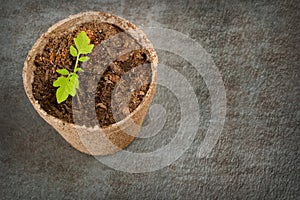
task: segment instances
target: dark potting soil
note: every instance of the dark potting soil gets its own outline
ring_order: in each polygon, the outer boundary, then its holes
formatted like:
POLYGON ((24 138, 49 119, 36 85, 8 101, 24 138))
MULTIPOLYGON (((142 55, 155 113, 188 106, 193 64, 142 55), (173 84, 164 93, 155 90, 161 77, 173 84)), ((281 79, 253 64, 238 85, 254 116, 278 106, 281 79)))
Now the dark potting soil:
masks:
POLYGON ((142 101, 149 88, 149 84, 151 81, 151 58, 148 50, 141 48, 137 41, 130 36, 126 32, 111 24, 90 22, 82 24, 73 30, 69 30, 62 33, 49 36, 49 41, 46 45, 41 53, 37 55, 34 62, 36 66, 34 73, 34 79, 32 86, 34 98, 38 101, 42 109, 51 115, 69 123, 74 123, 88 127, 98 125, 103 128, 121 120, 135 110, 142 101), (75 44, 73 40, 81 31, 85 31, 91 40, 91 44, 95 45, 93 51, 89 54, 90 60, 85 63, 78 63, 85 72, 79 72, 80 87, 75 97, 69 96, 65 102, 58 104, 55 97, 56 89, 53 84, 59 75, 55 70, 65 68, 72 72, 75 65, 75 59, 70 55, 69 50, 70 46, 75 44))

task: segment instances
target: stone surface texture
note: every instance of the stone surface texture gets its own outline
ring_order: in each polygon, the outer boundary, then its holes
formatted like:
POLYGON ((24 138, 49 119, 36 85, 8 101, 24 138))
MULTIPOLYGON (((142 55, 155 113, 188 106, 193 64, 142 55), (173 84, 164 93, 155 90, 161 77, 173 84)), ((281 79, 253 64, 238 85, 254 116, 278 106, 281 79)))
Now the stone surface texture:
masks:
MULTIPOLYGON (((226 0, 212 1, 205 0, 193 1, 122 1, 112 0, 70 1, 16 0, 0 1, 0 45, 1 49, 0 96, 0 199, 7 199, 300 199, 300 58, 300 1, 274 1, 261 0, 248 1, 226 0), (197 158, 197 150, 205 136, 210 118, 210 94, 201 76, 186 60, 169 52, 157 50, 160 62, 175 69, 183 75, 193 87, 199 103, 201 120, 197 134, 190 148, 177 160, 170 165, 153 172, 141 173, 127 173, 108 167, 93 157, 81 153, 75 150, 50 126, 39 116, 30 103, 23 89, 22 74, 23 64, 27 54, 37 39, 54 23, 69 16, 84 11, 105 11, 122 17, 141 27, 156 27, 172 29, 184 34, 203 46, 213 59, 222 76, 227 96, 227 109, 225 125, 216 145, 206 158, 197 158)), ((128 147, 128 151, 137 152, 151 152, 170 142, 179 128, 180 116, 180 107, 176 98, 167 88, 158 86, 153 104, 161 104, 166 110, 166 122, 162 130, 155 136, 145 139, 138 138, 128 147)))

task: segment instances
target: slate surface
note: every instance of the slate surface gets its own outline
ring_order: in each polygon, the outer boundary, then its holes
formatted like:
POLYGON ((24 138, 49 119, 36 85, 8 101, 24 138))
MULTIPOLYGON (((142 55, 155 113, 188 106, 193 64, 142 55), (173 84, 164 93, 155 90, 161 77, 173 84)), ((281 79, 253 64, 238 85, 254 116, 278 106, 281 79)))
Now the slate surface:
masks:
MULTIPOLYGON (((1 1, 0 18, 1 71, 0 76, 1 97, 0 102, 0 149, 0 199, 6 199, 300 199, 300 193, 300 82, 299 49, 300 39, 300 5, 298 1, 137 1, 48 1, 12 0, 1 1), (142 27, 162 27, 179 31, 203 46, 212 57, 222 76, 227 96, 227 109, 225 125, 217 143, 207 158, 197 158, 197 150, 206 134, 210 117, 210 103, 209 92, 200 74, 195 71, 187 61, 169 52, 158 50, 160 61, 182 73, 193 87, 199 102, 201 119, 198 132, 191 147, 177 160, 170 165, 153 172, 133 174, 116 170, 101 163, 93 157, 79 153, 63 140, 57 132, 40 118, 29 102, 23 89, 21 74, 25 57, 34 43, 43 32, 54 23, 72 14, 90 10, 110 12, 125 18, 142 27)), ((164 87, 159 87, 154 102, 163 105, 168 113, 165 126, 156 136, 146 139, 138 139, 127 149, 133 152, 150 152, 170 142, 178 130, 180 118, 180 108, 174 94, 164 87)))

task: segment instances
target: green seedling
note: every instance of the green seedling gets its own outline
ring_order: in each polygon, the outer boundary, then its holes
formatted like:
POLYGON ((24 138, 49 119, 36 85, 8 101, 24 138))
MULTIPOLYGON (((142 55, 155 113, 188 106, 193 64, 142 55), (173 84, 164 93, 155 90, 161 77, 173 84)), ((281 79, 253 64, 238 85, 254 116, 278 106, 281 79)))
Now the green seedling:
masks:
POLYGON ((79 71, 83 71, 82 69, 78 67, 78 62, 85 62, 89 60, 89 56, 82 56, 80 55, 85 55, 91 53, 95 45, 91 44, 90 45, 90 40, 85 31, 80 32, 78 35, 74 40, 76 48, 75 47, 71 45, 70 48, 70 54, 74 57, 76 57, 76 61, 75 66, 73 72, 70 72, 66 69, 59 69, 55 71, 60 74, 61 74, 61 76, 57 78, 58 79, 54 81, 53 86, 58 88, 56 92, 56 98, 58 103, 65 101, 68 97, 70 94, 73 98, 76 94, 76 91, 79 87, 79 78, 77 72, 79 71))

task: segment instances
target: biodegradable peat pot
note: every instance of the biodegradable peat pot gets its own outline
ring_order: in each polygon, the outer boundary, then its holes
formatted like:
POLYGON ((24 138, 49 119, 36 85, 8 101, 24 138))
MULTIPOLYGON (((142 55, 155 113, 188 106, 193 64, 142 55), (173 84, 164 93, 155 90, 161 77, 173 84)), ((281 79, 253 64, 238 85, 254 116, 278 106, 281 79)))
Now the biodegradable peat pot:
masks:
MULTIPOLYGON (((24 64, 23 73, 23 82, 26 93, 33 106, 42 118, 54 128, 69 143, 78 150, 84 153, 94 155, 105 155, 112 154, 128 146, 139 132, 144 119, 155 92, 157 72, 157 55, 151 43, 141 29, 140 29, 133 24, 121 18, 110 14, 99 12, 87 12, 71 16, 55 24, 46 31, 37 41, 29 52, 24 64), (124 32, 134 39, 138 44, 147 49, 148 55, 150 58, 151 80, 145 93, 142 91, 143 96, 141 101, 133 111, 119 121, 102 128, 98 126, 88 126, 67 121, 54 116, 41 107, 41 102, 36 99, 33 92, 33 83, 35 79, 36 61, 37 56, 43 53, 45 46, 49 43, 51 36, 55 35, 63 34, 69 31, 80 29, 81 25, 87 23, 102 24, 104 23, 124 32)), ((104 108, 106 108, 104 104, 99 104, 104 108)))

